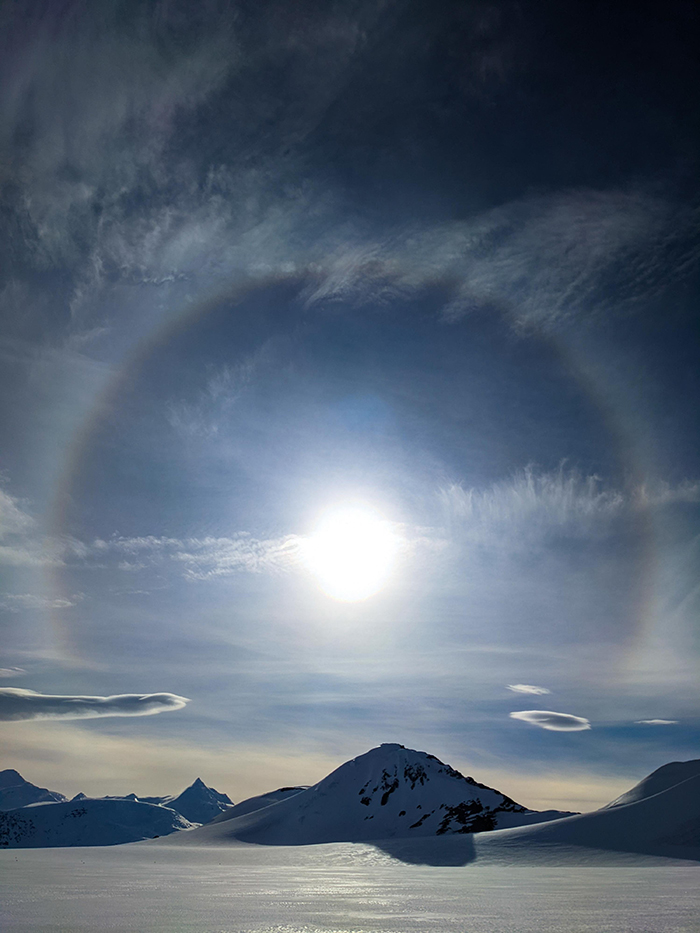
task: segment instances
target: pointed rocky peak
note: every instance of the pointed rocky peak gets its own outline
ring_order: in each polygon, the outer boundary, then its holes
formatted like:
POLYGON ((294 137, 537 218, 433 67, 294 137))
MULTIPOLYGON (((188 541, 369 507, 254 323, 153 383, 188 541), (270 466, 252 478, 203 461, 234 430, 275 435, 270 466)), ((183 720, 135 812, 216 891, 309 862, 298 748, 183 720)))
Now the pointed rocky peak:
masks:
POLYGON ((0 772, 0 811, 9 810, 26 806, 33 803, 66 801, 66 797, 62 794, 37 786, 26 780, 15 769, 7 769, 0 772))
POLYGON ((15 769, 6 769, 0 772, 0 789, 2 789, 27 783, 23 777, 15 769))
POLYGON ((233 801, 225 794, 219 792, 205 784, 199 777, 179 795, 167 801, 166 805, 180 814, 193 823, 206 823, 213 819, 225 810, 233 806, 233 801))

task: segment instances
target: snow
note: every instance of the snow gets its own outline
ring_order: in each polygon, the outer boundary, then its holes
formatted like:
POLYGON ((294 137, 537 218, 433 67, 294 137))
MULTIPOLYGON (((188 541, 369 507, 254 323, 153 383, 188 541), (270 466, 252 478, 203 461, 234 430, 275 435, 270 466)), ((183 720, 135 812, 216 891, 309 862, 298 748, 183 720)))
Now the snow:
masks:
POLYGON ((209 787, 198 777, 192 784, 176 797, 160 801, 179 813, 192 823, 207 823, 215 817, 233 806, 233 801, 225 794, 220 793, 209 787))
MULTIPOLYGON (((700 772, 695 763, 675 763, 651 775, 625 796, 599 811, 488 832, 463 832, 470 825, 454 819, 454 800, 479 801, 481 816, 531 818, 533 813, 426 754, 390 744, 346 763, 312 788, 283 788, 236 804, 203 827, 129 845, 75 848, 16 848, 0 851, 0 897, 3 933, 172 933, 414 933, 697 933, 700 914, 700 772), (358 831, 357 815, 375 814, 374 825, 390 825, 389 813, 410 804, 433 807, 432 824, 423 819, 415 835, 396 834, 379 840, 300 845, 304 832, 318 838, 328 818, 330 833, 358 831), (241 827, 270 843, 291 832, 295 845, 259 844, 239 840, 241 827), (446 817, 454 826, 438 834, 446 817)), ((86 798, 65 803, 40 802, 0 817, 45 820, 47 838, 60 817, 70 827, 84 826, 87 834, 66 845, 86 845, 93 830, 103 843, 114 811, 131 812, 131 829, 142 833, 145 810, 190 825, 171 809, 125 798, 91 800, 86 798), (96 808, 90 820, 66 816, 72 811, 96 808)))
POLYGON ((131 842, 192 828, 192 824, 173 810, 164 807, 127 799, 87 799, 57 803, 53 802, 40 802, 23 808, 0 812, 0 846, 7 848, 88 846, 108 846, 131 842))
POLYGON ((529 811, 498 791, 461 774, 432 755, 395 744, 384 744, 342 765, 317 784, 297 792, 296 787, 282 799, 245 812, 240 805, 221 815, 207 827, 197 831, 190 841, 194 844, 214 844, 233 838, 273 845, 291 845, 478 832, 504 826, 522 825, 562 817, 563 811, 529 811))
POLYGON ((3 906, 3 933, 173 933, 396 933, 696 933, 700 914, 700 866, 640 857, 617 863, 611 855, 606 861, 565 867, 528 861, 513 863, 510 853, 483 860, 477 855, 483 836, 452 835, 419 840, 421 846, 449 849, 476 845, 477 859, 464 866, 408 864, 372 845, 347 843, 291 848, 237 844, 222 848, 169 847, 157 841, 114 848, 54 850, 17 850, 0 852, 0 902, 3 906))
POLYGON ((193 828, 234 806, 229 797, 207 786, 198 778, 177 797, 168 796, 140 798, 135 794, 90 798, 79 792, 69 801, 61 794, 37 787, 26 780, 15 770, 8 769, 0 774, 0 807, 0 847, 61 847, 123 844, 193 828))
POLYGON ((0 772, 0 811, 9 810, 29 805, 34 803, 48 801, 66 801, 65 795, 39 787, 27 781, 15 769, 6 769, 0 772))
POLYGON ((683 762, 672 762, 664 765, 653 772, 628 791, 607 805, 608 808, 635 802, 649 797, 678 785, 689 779, 700 775, 700 759, 683 762))
POLYGON ((663 855, 700 861, 700 773, 656 794, 635 801, 539 825, 486 834, 482 845, 536 849, 548 848, 554 851, 562 847, 584 847, 592 849, 663 855))

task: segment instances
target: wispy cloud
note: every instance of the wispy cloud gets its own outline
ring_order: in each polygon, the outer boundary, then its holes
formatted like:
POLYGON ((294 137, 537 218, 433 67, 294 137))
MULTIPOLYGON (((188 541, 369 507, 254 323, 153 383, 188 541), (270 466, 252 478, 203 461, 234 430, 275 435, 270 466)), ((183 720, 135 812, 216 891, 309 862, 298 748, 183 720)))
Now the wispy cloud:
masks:
POLYGON ((525 684, 509 684, 507 686, 509 690, 516 693, 536 695, 544 695, 552 693, 549 689, 540 686, 525 684))
POLYGON ((510 712, 510 718, 522 721, 550 731, 581 731, 590 729, 591 725, 588 719, 570 714, 544 710, 525 710, 510 712))
POLYGON ((119 561, 119 569, 133 572, 166 561, 178 565, 187 579, 203 580, 230 575, 240 572, 286 572, 299 563, 299 536, 292 535, 268 539, 257 539, 245 532, 235 536, 191 538, 178 539, 167 537, 148 536, 136 537, 115 537, 107 540, 99 539, 94 543, 95 553, 104 554, 110 551, 131 555, 138 555, 138 560, 119 561))
MULTIPOLYGON (((72 537, 54 538, 39 533, 35 520, 29 512, 27 504, 0 488, 0 564, 19 567, 29 567, 59 565, 69 556, 77 556, 86 554, 86 546, 72 537)), ((17 600, 21 601, 24 597, 20 596, 17 600)))
POLYGON ((469 220, 428 229, 408 229, 383 239, 341 248, 321 266, 322 276, 307 292, 307 303, 334 301, 385 302, 400 299, 430 285, 442 284, 451 292, 442 313, 451 320, 478 308, 491 308, 507 315, 516 327, 553 327, 576 316, 598 314, 607 301, 605 291, 615 279, 625 282, 627 295, 649 294, 686 269, 689 259, 680 245, 679 227, 691 231, 695 218, 692 211, 675 211, 670 203, 639 191, 602 191, 579 189, 517 200, 469 220))
POLYGON ((678 502, 700 502, 700 483, 687 481, 675 486, 663 483, 622 490, 609 487, 596 475, 586 476, 563 465, 558 471, 541 472, 532 467, 528 467, 509 478, 484 489, 466 488, 458 483, 447 486, 439 492, 447 523, 454 527, 459 524, 459 534, 476 543, 493 544, 515 548, 531 545, 552 535, 565 535, 572 538, 595 536, 607 533, 614 519, 639 509, 661 507, 678 502))
POLYGON ((70 597, 50 597, 34 594, 6 594, 0 594, 0 605, 11 611, 19 611, 20 609, 41 610, 62 609, 72 607, 83 598, 83 594, 75 594, 70 597))
POLYGON ((151 715, 184 707, 189 699, 169 693, 148 694, 144 695, 128 694, 103 697, 97 696, 79 696, 45 695, 27 689, 3 687, 0 690, 0 720, 11 721, 45 719, 75 719, 105 717, 126 717, 151 715))
POLYGON ((24 669, 17 667, 12 667, 8 668, 0 668, 0 679, 7 679, 22 676, 26 674, 26 672, 24 669))
POLYGON ((215 372, 208 380, 204 389, 199 392, 193 401, 172 401, 168 407, 167 420, 176 431, 186 437, 212 437, 218 433, 220 425, 249 387, 261 360, 265 354, 263 348, 235 366, 226 366, 215 372))

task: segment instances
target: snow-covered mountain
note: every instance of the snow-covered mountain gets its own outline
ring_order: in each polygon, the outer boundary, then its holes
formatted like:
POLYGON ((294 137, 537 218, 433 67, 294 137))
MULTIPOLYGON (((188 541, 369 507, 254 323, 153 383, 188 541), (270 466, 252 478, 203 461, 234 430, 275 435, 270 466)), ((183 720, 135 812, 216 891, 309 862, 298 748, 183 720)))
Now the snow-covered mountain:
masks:
POLYGON ((58 802, 67 800, 64 795, 35 785, 25 780, 15 769, 7 769, 0 772, 0 811, 9 810, 26 806, 30 804, 42 802, 58 802))
MULTIPOLYGON (((223 812, 233 807, 233 801, 225 794, 219 792, 206 784, 198 777, 193 783, 177 796, 168 795, 160 796, 148 796, 140 797, 133 793, 119 796, 108 796, 97 799, 110 800, 126 800, 168 807, 183 816, 191 823, 206 823, 223 812)), ((72 802, 89 799, 85 794, 79 793, 72 798, 72 802)))
POLYGON ((532 812, 500 792, 461 774, 432 755, 395 744, 384 744, 342 765, 317 784, 284 796, 271 804, 243 812, 244 802, 188 836, 188 842, 204 844, 236 839, 256 843, 290 845, 470 833, 555 819, 567 815, 562 811, 532 812))
POLYGON ((192 823, 207 823, 220 814, 227 811, 234 806, 233 801, 225 794, 219 792, 205 784, 198 778, 177 797, 164 799, 159 802, 179 813, 192 823))
POLYGON ((41 802, 0 813, 0 847, 105 846, 137 841, 169 834, 178 830, 193 829, 192 824, 174 810, 161 806, 128 799, 86 798, 64 802, 41 802))

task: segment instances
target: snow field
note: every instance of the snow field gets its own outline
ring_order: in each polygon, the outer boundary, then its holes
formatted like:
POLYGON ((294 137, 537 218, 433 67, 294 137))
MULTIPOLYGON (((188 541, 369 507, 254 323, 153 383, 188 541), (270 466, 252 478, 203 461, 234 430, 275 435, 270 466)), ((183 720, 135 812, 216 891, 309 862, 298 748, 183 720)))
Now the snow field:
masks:
POLYGON ((113 848, 17 850, 0 852, 0 898, 3 933, 263 933, 581 933, 696 933, 700 927, 700 865, 639 858, 639 863, 556 866, 480 863, 444 867, 405 864, 370 844, 343 844, 303 847, 230 846, 218 848, 171 847, 150 843, 113 848))

